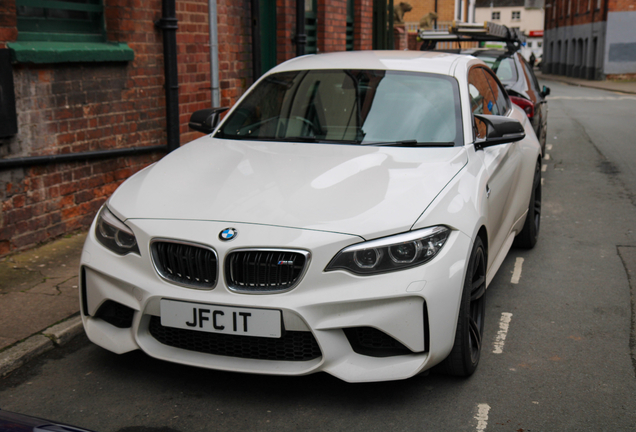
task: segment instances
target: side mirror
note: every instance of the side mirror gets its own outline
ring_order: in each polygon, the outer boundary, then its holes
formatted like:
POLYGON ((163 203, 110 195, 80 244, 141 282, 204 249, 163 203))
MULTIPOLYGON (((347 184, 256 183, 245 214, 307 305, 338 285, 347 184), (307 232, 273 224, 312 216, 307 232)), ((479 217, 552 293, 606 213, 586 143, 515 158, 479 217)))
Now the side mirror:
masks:
POLYGON ((475 145, 476 149, 480 150, 486 147, 501 144, 519 141, 525 137, 525 132, 521 123, 517 120, 501 116, 478 114, 474 114, 475 122, 482 122, 485 127, 485 138, 480 138, 476 140, 475 145))
POLYGON ((545 98, 547 96, 550 94, 550 88, 544 85, 541 92, 541 96, 545 98))
POLYGON ((194 130, 208 134, 212 133, 218 124, 220 119, 220 114, 229 109, 229 107, 221 107, 217 108, 205 109, 195 111, 191 116, 189 123, 189 127, 194 130))

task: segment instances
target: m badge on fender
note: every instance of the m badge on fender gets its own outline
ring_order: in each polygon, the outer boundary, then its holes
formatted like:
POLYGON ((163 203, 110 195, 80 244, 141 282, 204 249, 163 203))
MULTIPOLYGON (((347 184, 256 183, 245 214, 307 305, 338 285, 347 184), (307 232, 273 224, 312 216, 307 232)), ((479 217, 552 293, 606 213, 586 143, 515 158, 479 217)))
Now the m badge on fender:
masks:
POLYGON ((219 235, 219 239, 223 241, 227 241, 232 240, 238 235, 238 231, 234 228, 227 228, 222 231, 219 235))

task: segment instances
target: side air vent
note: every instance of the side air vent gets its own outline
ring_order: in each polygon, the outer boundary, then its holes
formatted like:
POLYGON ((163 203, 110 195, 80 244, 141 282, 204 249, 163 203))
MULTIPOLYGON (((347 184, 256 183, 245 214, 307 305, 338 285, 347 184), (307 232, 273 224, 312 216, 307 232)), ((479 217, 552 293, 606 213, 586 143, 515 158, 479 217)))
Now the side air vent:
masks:
POLYGON ((121 328, 131 328, 134 315, 134 310, 126 306, 111 300, 108 300, 103 303, 95 314, 95 318, 99 318, 116 327, 121 328))

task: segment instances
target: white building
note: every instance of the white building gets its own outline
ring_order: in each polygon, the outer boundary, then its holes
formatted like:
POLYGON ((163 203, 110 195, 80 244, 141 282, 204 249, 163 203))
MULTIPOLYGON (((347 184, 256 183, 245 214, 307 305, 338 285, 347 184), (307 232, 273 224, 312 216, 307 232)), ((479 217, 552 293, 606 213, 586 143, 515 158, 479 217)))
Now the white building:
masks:
POLYGON ((527 60, 533 52, 537 60, 543 55, 544 4, 544 0, 476 0, 475 17, 475 22, 489 21, 509 27, 518 29, 526 35, 527 39, 526 46, 520 51, 527 60))

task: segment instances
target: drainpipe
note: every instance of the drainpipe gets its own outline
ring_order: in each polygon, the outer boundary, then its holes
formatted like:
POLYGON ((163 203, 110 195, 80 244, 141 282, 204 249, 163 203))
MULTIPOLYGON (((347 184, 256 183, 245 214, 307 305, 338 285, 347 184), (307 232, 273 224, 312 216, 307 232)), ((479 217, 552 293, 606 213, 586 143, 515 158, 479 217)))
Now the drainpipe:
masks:
MULTIPOLYGON (((438 11, 438 0, 435 0, 434 7, 434 11, 437 17, 438 11)), ((434 21, 434 30, 436 30, 438 29, 437 22, 437 18, 435 18, 434 21)))
POLYGON ((162 18, 155 22, 155 26, 161 28, 163 32, 164 62, 166 106, 167 140, 168 152, 172 151, 180 147, 180 143, 178 93, 178 81, 177 58, 176 35, 177 25, 175 0, 162 0, 162 18))
POLYGON ((259 0, 252 0, 251 3, 252 27, 252 70, 253 82, 256 82, 261 75, 262 67, 262 62, 261 41, 260 37, 261 33, 259 0))
POLYGON ((220 107, 219 73, 218 62, 218 29, 217 6, 216 0, 209 0, 209 23, 210 45, 210 63, 212 108, 220 107))

